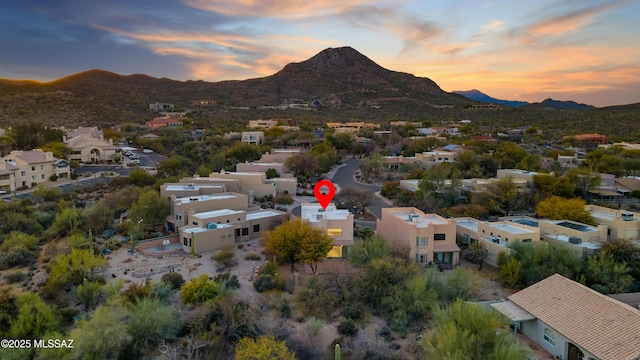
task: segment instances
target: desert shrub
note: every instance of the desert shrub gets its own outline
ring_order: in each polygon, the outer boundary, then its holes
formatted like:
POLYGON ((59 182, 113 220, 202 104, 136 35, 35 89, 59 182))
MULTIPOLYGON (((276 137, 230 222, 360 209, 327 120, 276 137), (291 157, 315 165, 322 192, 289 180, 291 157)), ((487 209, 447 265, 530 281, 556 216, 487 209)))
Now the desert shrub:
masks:
POLYGON ((323 320, 313 317, 312 317, 305 323, 305 327, 308 335, 310 338, 314 338, 318 336, 321 332, 324 326, 325 326, 325 322, 323 320))
POLYGON ((356 323, 351 319, 347 319, 342 321, 341 321, 338 326, 338 330, 339 334, 347 336, 353 336, 357 334, 358 330, 356 323))
POLYGON ((257 261, 261 260, 261 256, 255 252, 252 251, 252 252, 247 253, 244 257, 245 260, 248 260, 257 261))
POLYGON ((120 241, 117 239, 110 239, 105 242, 105 248, 109 249, 110 250, 115 250, 121 247, 121 241, 120 241))
POLYGON ((260 269, 259 273, 262 275, 262 274, 266 275, 270 275, 274 276, 277 272, 278 271, 278 267, 276 263, 274 262, 269 262, 260 269))
POLYGON ((219 250, 212 255, 210 258, 220 265, 226 267, 231 267, 236 266, 238 262, 235 256, 234 250, 232 246, 228 246, 219 250))
POLYGON ((133 283, 121 294, 128 302, 134 303, 140 299, 145 298, 149 296, 151 292, 151 287, 147 285, 142 285, 133 283))
POLYGON ((254 288, 259 292, 263 292, 271 290, 278 288, 278 281, 274 275, 266 274, 260 274, 254 283, 254 288))
POLYGON ((240 284, 238 279, 236 275, 232 275, 231 273, 227 271, 219 274, 214 277, 214 281, 217 283, 222 283, 224 284, 226 289, 236 289, 240 288, 240 284))
POLYGON ((49 179, 51 181, 57 181, 59 177, 57 176, 59 175, 54 174, 50 176, 49 179))
POLYGON ((364 316, 364 308, 361 304, 355 303, 350 303, 343 309, 343 314, 346 318, 354 320, 359 320, 363 318, 364 316))
POLYGON ((184 278, 183 277, 180 273, 173 272, 169 272, 164 274, 161 278, 161 281, 170 285, 172 289, 179 289, 185 282, 184 278))
POLYGON ((17 272, 9 274, 7 274, 6 277, 7 280, 10 284, 22 281, 26 279, 26 274, 20 271, 17 272))

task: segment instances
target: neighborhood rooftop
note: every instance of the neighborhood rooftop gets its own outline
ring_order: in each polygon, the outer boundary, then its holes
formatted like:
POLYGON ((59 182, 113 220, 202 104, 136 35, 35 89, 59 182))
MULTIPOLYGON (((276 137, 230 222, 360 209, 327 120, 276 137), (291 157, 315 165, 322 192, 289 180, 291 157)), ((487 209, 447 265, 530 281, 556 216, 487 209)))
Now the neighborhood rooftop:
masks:
POLYGON ((600 359, 623 360, 635 360, 640 358, 640 310, 634 308, 562 276, 555 274, 508 297, 510 301, 556 330, 600 359))

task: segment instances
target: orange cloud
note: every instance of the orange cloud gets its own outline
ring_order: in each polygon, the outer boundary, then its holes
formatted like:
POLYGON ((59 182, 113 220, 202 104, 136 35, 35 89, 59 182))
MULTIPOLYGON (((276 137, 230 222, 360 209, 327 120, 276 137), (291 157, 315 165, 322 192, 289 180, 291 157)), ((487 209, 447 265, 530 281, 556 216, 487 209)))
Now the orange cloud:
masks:
POLYGON ((186 0, 184 2, 189 6, 202 10, 219 13, 231 16, 248 16, 263 17, 267 16, 279 18, 299 19, 311 16, 320 16, 344 13, 354 6, 368 3, 370 1, 364 0, 322 0, 316 1, 294 0, 186 0))

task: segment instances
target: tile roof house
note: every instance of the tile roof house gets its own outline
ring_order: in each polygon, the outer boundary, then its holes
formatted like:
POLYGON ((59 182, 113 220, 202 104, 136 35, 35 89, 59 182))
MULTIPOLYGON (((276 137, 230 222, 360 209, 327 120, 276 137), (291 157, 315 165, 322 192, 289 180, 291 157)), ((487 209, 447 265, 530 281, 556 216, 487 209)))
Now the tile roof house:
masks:
POLYGON ((62 178, 68 178, 70 174, 70 167, 68 161, 56 158, 53 156, 52 152, 45 152, 39 149, 27 151, 15 150, 0 160, 5 163, 0 169, 1 176, 0 181, 3 191, 12 191, 22 187, 32 187, 42 182, 48 181, 51 176, 55 175, 62 178), (13 171, 13 176, 8 173, 13 171), (13 181, 13 184, 7 183, 13 181))
POLYGON ((104 140, 103 131, 95 127, 80 127, 77 129, 67 131, 64 142, 72 151, 69 155, 67 159, 88 163, 100 162, 110 160, 117 150, 117 146, 113 146, 113 140, 104 140))
POLYGON ((640 310, 632 307, 562 276, 555 274, 508 297, 508 301, 495 303, 490 305, 514 321, 516 329, 558 358, 572 360, 635 360, 640 359, 640 310))

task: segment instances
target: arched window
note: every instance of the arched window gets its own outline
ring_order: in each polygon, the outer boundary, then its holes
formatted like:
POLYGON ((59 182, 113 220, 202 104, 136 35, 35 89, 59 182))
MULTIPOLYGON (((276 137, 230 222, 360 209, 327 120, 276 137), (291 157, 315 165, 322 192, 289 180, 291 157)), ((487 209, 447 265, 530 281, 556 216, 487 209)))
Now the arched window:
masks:
POLYGON ((543 336, 544 340, 546 341, 553 346, 555 346, 556 342, 555 338, 555 334, 552 329, 546 328, 545 328, 543 336))

